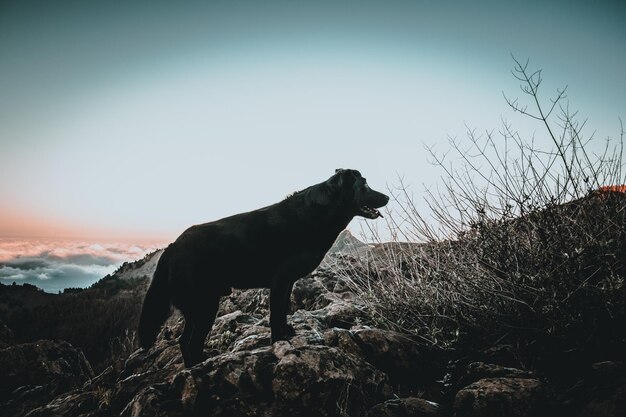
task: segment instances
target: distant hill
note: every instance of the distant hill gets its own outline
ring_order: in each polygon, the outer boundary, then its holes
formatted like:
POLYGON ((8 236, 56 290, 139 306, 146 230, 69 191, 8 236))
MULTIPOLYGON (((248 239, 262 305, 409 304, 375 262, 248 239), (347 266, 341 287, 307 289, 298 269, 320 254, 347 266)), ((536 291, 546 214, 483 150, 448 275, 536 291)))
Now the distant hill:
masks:
POLYGON ((12 332, 17 343, 34 342, 41 339, 64 340, 81 349, 96 371, 110 364, 117 358, 135 348, 134 332, 142 304, 143 297, 162 251, 158 250, 147 255, 138 261, 125 263, 112 274, 106 276, 87 289, 73 288, 67 289, 61 294, 47 293, 32 285, 0 285, 0 324, 4 323, 12 332))
POLYGON ((125 280, 138 279, 152 276, 156 268, 159 259, 163 252, 163 249, 161 249, 146 255, 143 259, 132 262, 125 262, 112 274, 116 279, 125 280))
POLYGON ((354 237, 350 231, 346 229, 340 233, 330 250, 328 252, 329 255, 343 254, 354 255, 359 253, 372 247, 372 245, 367 244, 354 237))
POLYGON ((35 308, 48 303, 53 300, 56 294, 48 293, 33 285, 29 284, 18 285, 14 283, 13 285, 5 285, 0 282, 0 320, 3 320, 6 316, 14 313, 22 309, 31 310, 35 308))

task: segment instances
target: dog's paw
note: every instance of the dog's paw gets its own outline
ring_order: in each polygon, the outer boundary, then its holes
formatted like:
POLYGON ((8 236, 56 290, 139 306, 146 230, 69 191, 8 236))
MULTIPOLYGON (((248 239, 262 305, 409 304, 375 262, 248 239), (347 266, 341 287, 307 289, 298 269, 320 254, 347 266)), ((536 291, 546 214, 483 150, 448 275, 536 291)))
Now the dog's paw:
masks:
POLYGON ((296 334, 295 330, 291 325, 285 324, 280 331, 273 331, 271 337, 271 342, 272 344, 276 342, 281 340, 285 340, 287 341, 296 334))
POLYGON ((284 329, 284 333, 288 338, 293 337, 296 333, 295 329, 291 325, 287 324, 284 329))

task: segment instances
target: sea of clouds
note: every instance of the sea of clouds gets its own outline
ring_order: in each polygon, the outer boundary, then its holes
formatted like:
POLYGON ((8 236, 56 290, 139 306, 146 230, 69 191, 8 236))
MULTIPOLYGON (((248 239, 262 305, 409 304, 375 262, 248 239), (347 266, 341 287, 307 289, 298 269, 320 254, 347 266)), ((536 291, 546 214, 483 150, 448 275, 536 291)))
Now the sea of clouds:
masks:
POLYGON ((100 242, 36 239, 0 239, 0 283, 7 285, 29 283, 37 286, 48 292, 58 292, 69 287, 85 288, 114 271, 124 262, 140 259, 148 253, 165 246, 164 244, 151 243, 137 244, 114 242, 100 242))

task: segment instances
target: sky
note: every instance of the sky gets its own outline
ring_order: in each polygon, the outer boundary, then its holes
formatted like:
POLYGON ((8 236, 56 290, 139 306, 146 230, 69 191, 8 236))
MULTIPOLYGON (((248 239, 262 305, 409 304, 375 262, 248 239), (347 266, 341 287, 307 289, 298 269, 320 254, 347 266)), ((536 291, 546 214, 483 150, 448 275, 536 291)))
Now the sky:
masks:
POLYGON ((508 109, 502 95, 520 96, 518 82, 511 76, 512 54, 543 72, 546 95, 567 84, 570 103, 585 117, 595 138, 620 135, 619 117, 626 117, 626 3, 619 1, 493 1, 477 2, 423 1, 268 1, 104 2, 69 1, 39 2, 21 0, 0 2, 0 237, 18 239, 111 239, 138 244, 145 241, 170 242, 188 226, 274 203, 290 193, 326 179, 338 168, 359 168, 374 189, 393 187, 401 176, 417 196, 437 182, 441 171, 430 163, 425 145, 445 150, 448 137, 464 137, 467 125, 479 130, 499 128, 502 117, 532 135, 542 127, 508 109))

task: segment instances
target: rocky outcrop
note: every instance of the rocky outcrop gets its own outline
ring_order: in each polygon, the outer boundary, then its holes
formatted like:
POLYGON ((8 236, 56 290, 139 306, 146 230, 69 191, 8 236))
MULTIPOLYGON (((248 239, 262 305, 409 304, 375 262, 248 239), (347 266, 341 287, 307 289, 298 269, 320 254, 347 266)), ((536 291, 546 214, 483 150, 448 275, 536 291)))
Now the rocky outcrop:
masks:
POLYGON ((10 346, 0 350, 0 375, 2 375, 2 384, 0 384, 0 415, 19 415, 29 410, 33 405, 48 401, 59 394, 82 386, 84 382, 93 376, 92 369, 82 353, 66 342, 43 340, 38 342, 10 346))
POLYGON ((389 400, 372 408, 366 415, 366 417, 439 417, 443 414, 441 414, 439 405, 421 398, 413 397, 409 397, 405 398, 398 398, 389 400))
MULTIPOLYGON (((557 392, 540 373, 525 370, 514 345, 498 345, 472 353, 436 350, 406 335, 365 325, 367 317, 362 303, 331 269, 320 268, 310 276, 297 282, 292 295, 292 313, 288 319, 297 332, 290 341, 270 342, 268 290, 237 290, 223 299, 212 332, 205 345, 206 360, 191 369, 184 369, 177 340, 183 329, 182 317, 176 313, 169 319, 152 348, 146 351, 136 350, 94 376, 81 352, 62 342, 41 341, 36 344, 14 345, 1 350, 0 369, 6 376, 0 389, 1 399, 0 414, 31 417, 58 416, 106 417, 173 416, 297 416, 438 417, 541 416, 557 410, 566 410, 569 416, 617 416, 626 401, 626 369, 622 362, 598 362, 578 382, 557 392)), ((2 340, 13 343, 10 331, 5 331, 2 340)))
POLYGON ((205 352, 209 359, 191 369, 184 369, 176 339, 182 331, 182 318, 177 314, 173 315, 160 335, 157 344, 147 352, 137 351, 127 359, 119 372, 111 368, 91 380, 82 387, 59 396, 52 401, 31 411, 30 416, 59 415, 119 415, 129 416, 152 415, 194 415, 198 414, 256 416, 285 415, 361 415, 374 405, 391 397, 392 391, 385 373, 368 362, 349 330, 331 327, 334 322, 348 328, 356 321, 355 308, 348 294, 328 292, 328 276, 315 275, 298 284, 294 294, 296 311, 290 319, 298 334, 289 342, 281 342, 271 345, 267 314, 267 290, 236 291, 230 296, 224 298, 211 336, 207 341, 205 352), (352 341, 352 350, 346 350, 347 343, 339 343, 344 337, 352 341), (307 306, 310 310, 296 309, 307 306))
MULTIPOLYGON (((297 347, 288 342, 279 342, 274 345, 251 350, 218 355, 191 369, 174 372, 165 382, 150 384, 139 389, 121 412, 121 416, 174 416, 178 415, 249 416, 302 415, 336 416, 344 412, 350 415, 359 415, 376 403, 389 397, 391 393, 384 374, 362 360, 338 349, 320 345, 305 345, 297 347)), ((140 374, 128 378, 140 378, 140 374)))
MULTIPOLYGON (((351 234, 353 233, 346 229, 339 234, 333 245, 329 251, 329 254, 334 255, 340 254, 351 255, 358 255, 359 252, 364 253, 373 246, 368 244, 361 241, 351 234)), ((327 257, 327 259, 331 257, 327 257)))
POLYGON ((546 406, 544 385, 537 379, 499 377, 481 379, 460 390, 457 394, 454 403, 454 408, 458 417, 493 417, 506 416, 515 417, 544 415, 546 406))

